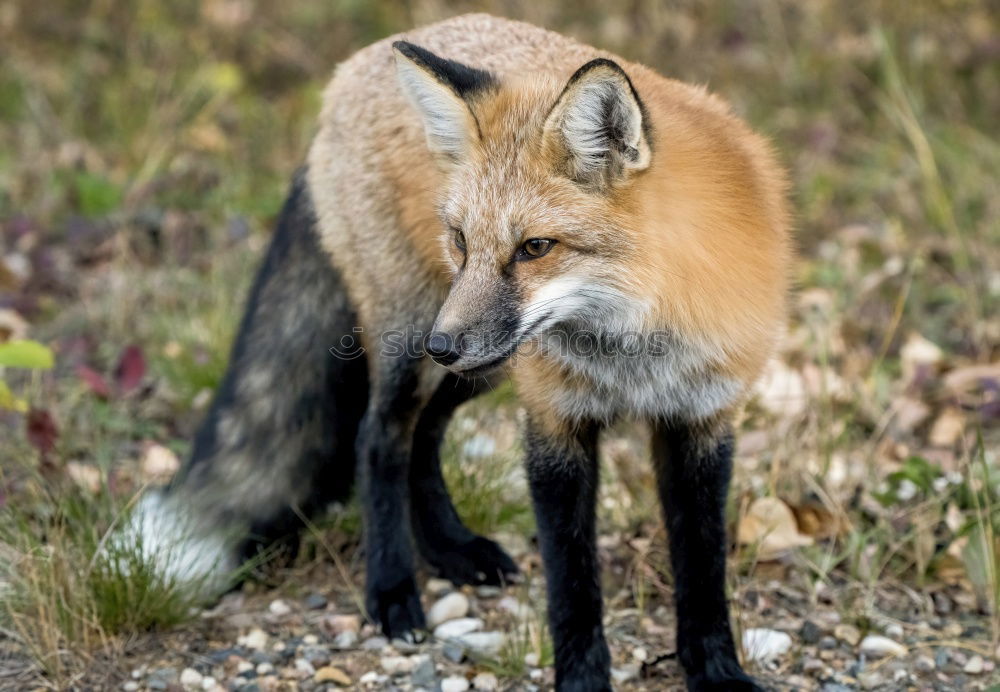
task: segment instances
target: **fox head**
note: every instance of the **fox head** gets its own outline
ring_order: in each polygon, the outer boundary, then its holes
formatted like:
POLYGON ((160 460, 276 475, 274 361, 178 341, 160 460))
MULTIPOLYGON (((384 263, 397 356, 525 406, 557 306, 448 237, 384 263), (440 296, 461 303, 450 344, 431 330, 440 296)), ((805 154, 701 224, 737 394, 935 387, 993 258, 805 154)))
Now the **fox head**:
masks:
POLYGON ((501 81, 496 75, 441 58, 415 45, 398 41, 393 45, 399 84, 421 118, 428 146, 444 173, 439 202, 444 252, 453 272, 453 283, 424 347, 435 360, 462 374, 481 374, 503 363, 523 342, 557 325, 569 323, 600 331, 636 315, 628 259, 636 250, 630 228, 635 212, 630 187, 651 162, 649 127, 642 103, 624 69, 608 59, 595 59, 581 66, 566 82, 555 82, 550 75, 513 75, 501 81))

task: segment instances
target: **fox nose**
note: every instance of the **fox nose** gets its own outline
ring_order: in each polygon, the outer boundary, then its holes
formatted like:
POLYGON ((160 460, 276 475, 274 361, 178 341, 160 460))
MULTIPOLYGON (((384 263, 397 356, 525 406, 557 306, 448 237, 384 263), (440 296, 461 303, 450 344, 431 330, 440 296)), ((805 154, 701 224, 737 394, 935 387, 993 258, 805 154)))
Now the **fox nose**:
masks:
POLYGON ((429 333, 425 341, 425 352, 436 362, 442 365, 447 366, 455 362, 460 358, 460 354, 456 346, 456 341, 448 333, 436 331, 429 333))

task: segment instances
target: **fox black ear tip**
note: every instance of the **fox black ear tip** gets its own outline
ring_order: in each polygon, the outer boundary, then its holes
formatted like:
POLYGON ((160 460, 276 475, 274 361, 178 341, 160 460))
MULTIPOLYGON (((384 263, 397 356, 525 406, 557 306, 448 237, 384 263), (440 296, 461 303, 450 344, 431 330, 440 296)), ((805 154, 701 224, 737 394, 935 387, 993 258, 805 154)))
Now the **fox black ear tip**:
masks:
POLYGON ((417 46, 407 41, 401 40, 396 40, 391 45, 394 53, 402 55, 410 59, 414 59, 417 54, 417 46))

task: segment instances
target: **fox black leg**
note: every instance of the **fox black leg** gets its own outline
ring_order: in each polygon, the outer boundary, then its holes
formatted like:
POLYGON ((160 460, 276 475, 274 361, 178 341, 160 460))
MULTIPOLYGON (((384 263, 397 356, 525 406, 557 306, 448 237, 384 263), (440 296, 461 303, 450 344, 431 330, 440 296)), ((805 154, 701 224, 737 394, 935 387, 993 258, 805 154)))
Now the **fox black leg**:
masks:
POLYGON ((448 374, 421 413, 414 435, 410 474, 410 493, 414 535, 421 554, 440 576, 458 584, 487 584, 498 585, 508 576, 518 573, 517 565, 494 541, 471 532, 461 521, 451 501, 440 469, 440 446, 453 411, 462 403, 475 395, 475 382, 448 374))
POLYGON ((656 466, 659 495, 662 503, 669 537, 671 562, 674 575, 677 618, 677 653, 685 673, 688 690, 700 692, 711 690, 762 690, 742 669, 738 661, 729 620, 729 610, 725 592, 726 538, 724 514, 732 465, 733 439, 729 428, 712 424, 695 425, 677 422, 655 424, 653 432, 653 455, 656 466))
POLYGON ((598 426, 591 425, 558 434, 544 433, 529 422, 526 438, 527 452, 527 473, 537 520, 539 541, 546 575, 550 627, 555 647, 556 687, 561 692, 589 692, 609 690, 610 656, 602 628, 602 606, 595 532, 595 509, 598 478, 597 453, 598 426))
POLYGON ((409 516, 409 467, 414 426, 419 406, 413 395, 417 382, 416 360, 404 357, 396 359, 382 358, 373 363, 372 394, 360 428, 356 446, 361 475, 365 523, 366 575, 366 607, 370 618, 379 623, 387 636, 405 638, 426 625, 416 585, 409 516))

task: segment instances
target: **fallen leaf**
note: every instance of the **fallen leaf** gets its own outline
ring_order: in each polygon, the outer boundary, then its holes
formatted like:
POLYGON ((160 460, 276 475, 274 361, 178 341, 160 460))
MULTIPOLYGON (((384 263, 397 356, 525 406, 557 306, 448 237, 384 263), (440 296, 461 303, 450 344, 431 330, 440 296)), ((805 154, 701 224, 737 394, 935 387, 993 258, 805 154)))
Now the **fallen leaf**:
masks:
POLYGON ((961 410, 954 407, 947 407, 936 419, 930 431, 928 438, 931 445, 937 447, 953 447, 963 433, 965 428, 965 416, 961 410))
POLYGON ((101 487, 101 473, 99 469, 92 465, 72 461, 66 464, 66 472, 68 476, 77 486, 86 491, 95 494, 99 492, 101 487))
POLYGON ((138 346, 130 345, 124 349, 120 357, 115 373, 115 380, 120 394, 125 395, 133 391, 139 386, 146 370, 146 362, 142 351, 138 346))
POLYGON ((762 561, 774 560, 790 550, 812 544, 814 539, 800 533, 794 514, 787 504, 775 497, 763 497, 755 500, 751 505, 746 515, 740 520, 738 528, 738 540, 741 545, 755 545, 757 550, 757 558, 762 561))
POLYGON ((173 451, 159 444, 152 444, 145 451, 141 464, 143 481, 161 483, 167 481, 178 469, 180 465, 178 458, 173 451))
POLYGON ((76 369, 77 376, 81 379, 94 394, 104 399, 111 398, 111 389, 104 376, 95 370, 85 365, 78 365, 76 369))
POLYGON ((801 374, 777 360, 772 360, 768 365, 763 376, 759 381, 756 387, 757 398, 761 405, 772 414, 791 417, 803 413, 806 408, 808 401, 805 382, 801 374))
POLYGON ((922 370, 935 369, 943 360, 943 352, 941 348, 918 333, 912 332, 900 350, 900 358, 903 375, 906 381, 913 381, 922 370))
POLYGON ((26 436, 30 444, 39 452, 43 465, 48 464, 50 455, 54 449, 58 434, 58 429, 50 413, 45 409, 30 409, 26 418, 26 436))
POLYGON ((28 331, 28 323, 17 311, 3 307, 0 311, 0 342, 24 339, 28 331))

